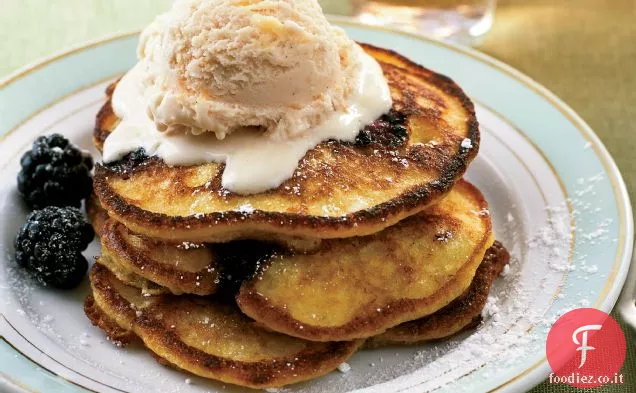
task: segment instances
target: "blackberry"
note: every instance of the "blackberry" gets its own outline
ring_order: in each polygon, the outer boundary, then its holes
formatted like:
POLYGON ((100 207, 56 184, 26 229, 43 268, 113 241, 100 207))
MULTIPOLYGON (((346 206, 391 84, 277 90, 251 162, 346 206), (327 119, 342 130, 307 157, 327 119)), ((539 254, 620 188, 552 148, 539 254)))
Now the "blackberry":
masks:
POLYGON ((39 137, 33 142, 32 149, 24 154, 21 159, 21 170, 17 176, 18 189, 26 202, 32 209, 40 209, 47 206, 70 206, 79 207, 82 200, 88 197, 92 191, 92 180, 90 173, 93 167, 93 161, 91 156, 83 152, 58 133, 39 137))
POLYGON ((222 244, 216 245, 216 250, 219 263, 220 275, 220 282, 218 295, 222 298, 229 299, 234 299, 244 281, 252 278, 256 273, 259 268, 261 263, 268 260, 272 255, 276 253, 276 247, 270 244, 251 240, 243 240, 222 244))
POLYGON ((401 146, 408 141, 408 132, 406 126, 407 116, 392 109, 389 113, 385 114, 370 124, 360 131, 356 138, 356 144, 360 146, 367 146, 375 143, 393 148, 401 146))
POLYGON ((107 164, 106 167, 121 174, 126 175, 132 172, 136 168, 145 163, 149 158, 144 149, 141 148, 129 153, 119 160, 112 163, 107 164))
POLYGON ((27 221, 19 231, 15 240, 15 257, 17 264, 24 268, 34 276, 42 285, 65 289, 75 288, 81 282, 88 268, 88 263, 81 253, 85 250, 94 237, 94 232, 92 227, 77 208, 71 207, 55 207, 51 206, 33 212, 28 216, 27 221))

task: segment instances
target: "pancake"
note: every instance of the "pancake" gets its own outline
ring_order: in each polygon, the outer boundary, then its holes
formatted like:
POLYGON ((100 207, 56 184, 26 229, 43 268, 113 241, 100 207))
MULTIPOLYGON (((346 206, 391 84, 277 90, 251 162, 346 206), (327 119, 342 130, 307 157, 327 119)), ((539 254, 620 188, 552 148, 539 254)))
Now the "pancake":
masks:
POLYGON ((173 366, 200 376, 252 388, 278 387, 318 377, 333 370, 352 355, 361 345, 363 341, 319 343, 294 338, 266 330, 241 314, 235 306, 209 298, 167 295, 155 296, 143 296, 139 290, 119 282, 112 273, 98 262, 93 267, 90 273, 92 295, 87 298, 85 305, 89 318, 109 335, 116 334, 111 340, 123 340, 122 344, 130 342, 132 334, 140 338, 148 349, 173 366))
MULTIPOLYGON (((293 236, 283 236, 269 235, 264 237, 263 241, 278 244, 291 251, 298 252, 305 252, 317 249, 321 243, 321 239, 310 239, 300 238, 293 236)), ((97 197, 93 194, 86 202, 86 210, 87 216, 93 227, 97 235, 100 236, 105 222, 110 219, 108 212, 102 207, 97 197)), ((193 245, 196 243, 188 242, 180 242, 193 245)), ((134 234, 132 232, 128 231, 130 234, 134 234)), ((200 242, 195 244, 200 245, 200 242)))
MULTIPOLYGON (((131 233, 126 227, 113 220, 109 219, 103 224, 101 237, 102 257, 111 271, 117 272, 109 262, 112 261, 125 270, 167 289, 174 294, 181 294, 186 293, 204 295, 215 293, 219 284, 219 255, 204 244, 184 243, 177 244, 158 241, 131 233)), ((136 287, 141 287, 128 279, 116 274, 119 279, 136 287)))
POLYGON ((108 212, 102 208, 100 203, 96 196, 93 194, 86 200, 85 204, 86 214, 89 221, 93 227, 95 232, 97 236, 101 235, 103 225, 109 218, 108 212))
MULTIPOLYGON (((161 294, 166 293, 181 294, 185 293, 203 295, 215 293, 220 286, 224 286, 229 293, 234 293, 244 275, 243 271, 249 266, 257 264, 261 258, 267 258, 273 248, 272 244, 253 241, 239 241, 223 244, 205 244, 185 242, 179 244, 154 240, 132 233, 124 226, 109 218, 108 214, 94 197, 87 200, 86 207, 88 217, 100 239, 102 248, 101 263, 109 269, 123 283, 141 289, 144 294, 161 294), (233 274, 236 279, 230 279, 233 274)), ((285 245, 287 250, 297 252, 308 246, 308 242, 299 243, 289 239, 289 243, 282 239, 278 242, 285 245)), ((315 242, 310 248, 315 248, 321 242, 315 242)))
MULTIPOLYGON (((259 242, 239 241, 222 244, 199 244, 185 243, 186 247, 181 244, 169 243, 146 238, 132 233, 123 225, 110 218, 102 228, 102 263, 107 267, 123 282, 152 294, 171 292, 175 294, 187 293, 205 295, 216 292, 219 286, 225 284, 228 293, 233 296, 237 287, 243 279, 251 277, 257 265, 270 265, 271 259, 278 260, 284 258, 286 264, 294 265, 318 256, 336 265, 352 255, 350 249, 358 247, 365 238, 356 238, 337 240, 325 240, 320 248, 309 254, 294 252, 259 242), (227 276, 232 276, 233 280, 228 283, 227 276)), ((421 228, 430 225, 424 211, 419 218, 413 218, 404 229, 388 228, 383 236, 370 237, 368 248, 384 248, 393 233, 400 233, 403 244, 399 245, 407 255, 412 244, 421 242, 421 228)), ((452 193, 471 194, 472 187, 460 184, 452 193)), ((325 272, 319 272, 315 276, 325 276, 325 272)), ((385 257, 378 253, 378 257, 396 258, 391 255, 385 257)), ((292 297, 295 293, 295 289, 290 289, 292 297)), ((451 218, 454 212, 447 212, 451 218)), ((482 209, 480 204, 475 209, 482 209)), ((421 263, 414 259, 414 263, 421 263)))
POLYGON ((461 180, 447 197, 424 213, 411 217, 375 235, 348 239, 326 240, 318 251, 290 256, 283 254, 275 255, 260 266, 255 276, 243 283, 236 299, 239 306, 245 314, 273 330, 297 337, 317 341, 337 341, 371 337, 402 323, 429 315, 440 309, 462 294, 469 286, 486 251, 493 243, 492 225, 484 198, 475 187, 461 180))
POLYGON ((170 289, 159 285, 135 273, 134 271, 119 263, 117 259, 103 253, 100 258, 102 265, 106 267, 116 276, 118 280, 127 285, 140 289, 143 295, 155 295, 171 293, 170 289))
POLYGON ((106 335, 108 340, 117 346, 122 347, 128 346, 129 344, 138 340, 137 336, 128 328, 123 328, 113 319, 101 310, 96 304, 92 295, 90 295, 85 299, 84 306, 84 311, 87 316, 93 325, 99 327, 106 335))
POLYGON ((492 247, 488 249, 481 263, 469 288, 466 292, 446 306, 429 316, 412 321, 406 322, 368 340, 364 345, 371 348, 392 345, 404 345, 415 344, 426 341, 445 338, 478 325, 481 320, 481 313, 486 303, 489 291, 493 282, 501 273, 504 267, 509 261, 510 256, 508 252, 499 242, 495 242, 492 247))
MULTIPOLYGON (((403 323, 377 336, 369 338, 365 343, 365 348, 374 348, 395 345, 412 345, 427 341, 446 338, 460 332, 477 326, 481 320, 481 313, 485 305, 492 284, 509 261, 510 255, 500 242, 496 242, 487 251, 468 290, 459 297, 443 308, 428 316, 416 320, 403 323)), ((94 324, 104 330, 111 340, 118 345, 125 345, 134 340, 136 336, 131 332, 123 329, 99 310, 91 296, 85 303, 85 311, 94 324)), ((102 257, 100 263, 105 262, 102 257)))
MULTIPOLYGON (((479 147, 479 133, 473 104, 459 87, 449 79, 424 68, 391 51, 364 45, 364 49, 379 61, 392 90, 394 105, 391 111, 360 132, 355 142, 327 141, 310 150, 300 162, 295 174, 278 188, 254 195, 238 195, 220 187, 224 165, 214 163, 187 167, 170 167, 157 157, 146 157, 141 150, 111 165, 97 165, 94 180, 95 194, 110 216, 128 227, 132 232, 168 241, 225 242, 237 239, 277 240, 281 238, 319 239, 340 238, 373 234, 425 209, 448 193, 476 155, 479 147)), ((94 140, 98 148, 118 123, 109 100, 98 114, 94 140)), ((112 96, 113 86, 106 92, 112 96)))
MULTIPOLYGON (((120 263, 110 255, 104 255, 104 247, 102 246, 101 262, 105 266, 121 281, 127 285, 141 289, 143 293, 152 295, 166 293, 170 293, 169 289, 161 286, 137 274, 131 269, 120 263)), ((96 198, 93 194, 86 202, 86 211, 87 217, 94 229, 97 236, 102 240, 104 231, 103 229, 105 224, 110 221, 108 214, 101 206, 96 198)))
MULTIPOLYGON (((395 344, 412 344, 425 341, 444 338, 471 327, 480 321, 480 313, 484 306, 492 283, 500 273, 509 260, 509 254, 499 242, 495 242, 487 251, 468 290, 449 304, 431 315, 414 321, 409 321, 390 329, 376 337, 372 337, 365 345, 373 347, 395 344)), ((145 279, 131 271, 127 271, 102 255, 100 262, 112 272, 120 281, 134 287, 141 288, 143 293, 153 294, 170 293, 169 289, 161 287, 145 279)))

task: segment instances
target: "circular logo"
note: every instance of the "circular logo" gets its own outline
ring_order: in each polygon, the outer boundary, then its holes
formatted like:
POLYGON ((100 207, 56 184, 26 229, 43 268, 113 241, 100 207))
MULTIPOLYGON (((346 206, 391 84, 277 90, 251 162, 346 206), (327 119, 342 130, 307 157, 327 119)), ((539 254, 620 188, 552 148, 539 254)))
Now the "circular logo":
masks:
POLYGON ((592 388, 607 384, 623 384, 623 376, 619 374, 624 361, 626 353, 626 343, 624 335, 618 323, 607 314, 599 310, 590 308, 582 308, 570 311, 559 318, 549 331, 546 346, 546 356, 553 372, 549 378, 549 382, 565 384, 580 388, 592 388))

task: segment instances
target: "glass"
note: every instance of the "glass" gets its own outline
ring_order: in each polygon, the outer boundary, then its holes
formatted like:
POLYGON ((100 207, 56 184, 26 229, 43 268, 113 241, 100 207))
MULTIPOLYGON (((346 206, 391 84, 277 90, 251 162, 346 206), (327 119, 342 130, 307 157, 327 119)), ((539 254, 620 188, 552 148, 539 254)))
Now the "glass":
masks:
POLYGON ((353 16, 362 22, 367 24, 396 27, 404 30, 432 35, 436 37, 470 45, 475 45, 492 26, 496 0, 345 0, 336 1, 322 0, 326 12, 333 12, 353 16), (339 3, 340 7, 334 7, 334 3, 339 3))

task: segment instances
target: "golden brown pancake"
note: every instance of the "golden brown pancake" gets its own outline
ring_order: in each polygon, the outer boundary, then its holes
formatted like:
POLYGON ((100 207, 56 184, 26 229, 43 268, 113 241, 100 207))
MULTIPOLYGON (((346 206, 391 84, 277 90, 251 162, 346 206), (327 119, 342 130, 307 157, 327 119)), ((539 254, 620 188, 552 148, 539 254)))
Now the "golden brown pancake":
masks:
POLYGON ((163 295, 157 296, 142 296, 139 290, 119 282, 109 270, 97 263, 93 267, 90 273, 92 296, 87 298, 85 309, 93 322, 122 343, 130 342, 132 332, 141 339, 146 347, 169 364, 197 375, 243 386, 255 388, 278 387, 318 377, 331 371, 351 356, 361 345, 363 341, 318 343, 290 337, 264 329, 240 313, 235 306, 225 304, 208 297, 163 295))
POLYGON ((509 261, 510 255, 500 242, 495 242, 492 247, 488 249, 482 261, 468 290, 445 307, 426 317, 403 323, 377 336, 371 338, 365 343, 365 347, 376 347, 392 345, 402 345, 415 344, 420 342, 445 338, 476 325, 481 321, 481 313, 485 305, 492 284, 509 261))
POLYGON ((117 324, 115 320, 111 318, 97 306, 92 295, 90 295, 85 299, 84 306, 84 311, 87 316, 93 325, 98 327, 104 331, 109 341, 120 347, 124 347, 137 340, 137 336, 129 329, 123 328, 117 324))
MULTIPOLYGON (((118 262, 116 258, 112 258, 108 255, 102 254, 101 258, 102 264, 109 268, 114 275, 121 281, 128 285, 141 289, 144 294, 158 294, 171 292, 166 288, 161 286, 134 273, 134 271, 122 264, 118 262)), ((89 221, 93 227, 101 242, 103 235, 103 228, 105 223, 110 220, 107 212, 101 206, 94 194, 86 200, 86 213, 89 221)))
MULTIPOLYGON (((216 292, 219 282, 218 254, 204 244, 184 243, 177 244, 158 241, 131 233, 126 227, 109 218, 102 226, 101 242, 102 248, 102 259, 111 260, 124 269, 160 286, 166 288, 174 294, 180 294, 187 293, 201 295, 208 295, 216 292)), ((123 279, 117 275, 123 282, 131 283, 128 279, 123 279)), ((109 263, 105 263, 113 271, 109 263)))
MULTIPOLYGON (((321 239, 315 239, 301 238, 293 236, 286 236, 268 235, 259 240, 267 242, 279 244, 286 249, 296 252, 307 252, 318 248, 321 243, 321 239)), ((105 209, 101 205, 94 193, 86 202, 86 210, 87 216, 98 236, 100 235, 104 224, 110 217, 105 209)), ((175 242, 168 241, 166 244, 175 244, 175 242)), ((185 243, 196 244, 191 242, 180 242, 185 243)), ((158 242, 160 240, 154 240, 158 242)), ((259 239, 251 239, 255 240, 259 239)))
POLYGON ((101 233, 103 224, 109 219, 108 212, 102 208, 96 196, 93 194, 86 200, 86 204, 85 206, 87 217, 94 229, 96 234, 100 237, 101 233))
MULTIPOLYGON (((428 316, 396 326, 377 336, 372 337, 365 342, 365 348, 373 348, 394 345, 411 345, 427 341, 445 338, 475 326, 481 321, 481 313, 484 307, 492 284, 509 261, 510 255, 500 242, 496 242, 487 251, 468 290, 459 297, 443 308, 428 316)), ((85 311, 94 324, 104 330, 112 342, 118 345, 125 345, 136 338, 135 334, 123 329, 95 306, 92 297, 88 297, 85 306, 85 311)))
MULTIPOLYGON (((135 233, 169 241, 222 242, 238 239, 276 240, 280 238, 323 239, 369 235, 375 233, 425 209, 446 194, 462 176, 479 149, 479 132, 472 102, 453 81, 422 67, 391 51, 364 45, 365 50, 379 61, 392 90, 394 105, 392 111, 361 131, 354 143, 334 141, 326 141, 308 152, 300 162, 295 174, 278 188, 254 195, 238 195, 221 188, 221 176, 225 166, 215 163, 186 167, 170 167, 158 158, 135 153, 112 165, 97 165, 95 173, 95 193, 111 217, 124 224, 135 233)), ((109 99, 98 115, 94 139, 98 148, 119 121, 114 114, 109 99)), ((113 86, 106 92, 112 96, 113 86)))
POLYGON ((113 258, 109 255, 102 253, 100 258, 101 264, 107 268, 116 276, 118 280, 127 285, 140 289, 144 295, 155 295, 171 293, 170 289, 159 285, 137 274, 132 270, 126 266, 118 262, 118 259, 113 258))
POLYGON ((289 256, 277 255, 261 265, 255 277, 243 283, 237 298, 238 305, 245 314, 273 330, 293 336, 316 341, 337 341, 371 337, 401 323, 430 315, 461 295, 469 286, 486 251, 493 243, 492 227, 485 199, 475 187, 461 180, 447 197, 421 214, 414 216, 376 234, 364 237, 323 241, 321 248, 314 252, 289 256))
MULTIPOLYGON (((413 321, 406 322, 370 339, 366 345, 375 347, 393 344, 409 344, 447 337, 467 328, 479 322, 481 310, 483 309, 491 284, 508 262, 509 254, 498 241, 487 251, 468 290, 448 305, 429 316, 413 321)), ((105 266, 121 281, 130 286, 141 288, 142 292, 152 294, 170 293, 170 290, 145 279, 131 271, 127 271, 123 268, 102 255, 100 261, 105 266)))
MULTIPOLYGON (((142 289, 143 293, 150 294, 172 293, 177 294, 188 293, 202 295, 215 293, 221 283, 216 262, 222 259, 225 269, 223 277, 227 288, 228 276, 245 270, 242 265, 256 264, 262 258, 268 258, 273 245, 254 241, 239 241, 223 244, 198 244, 187 242, 178 243, 158 241, 134 234, 124 226, 111 219, 95 198, 90 198, 86 205, 87 214, 89 219, 100 238, 102 247, 101 263, 109 269, 121 281, 127 285, 142 289), (206 260, 211 261, 205 268, 201 268, 206 260)), ((284 244, 286 249, 295 252, 310 245, 309 242, 298 242, 293 239, 281 239, 276 243, 284 244)), ((242 276, 229 283, 233 291, 242 276)), ((311 244, 314 249, 319 245, 319 241, 311 244)))
MULTIPOLYGON (((332 262, 321 262, 315 266, 338 270, 333 265, 352 256, 351 249, 359 247, 364 238, 354 238, 339 240, 325 241, 320 249, 308 254, 295 253, 256 242, 233 242, 222 244, 193 245, 187 242, 188 248, 172 243, 157 241, 133 234, 124 226, 111 219, 103 225, 102 236, 102 263, 112 271, 120 281, 132 286, 143 289, 144 293, 154 294, 170 292, 176 294, 189 293, 204 295, 216 292, 220 280, 229 275, 239 281, 250 276, 256 264, 268 265, 271 258, 275 261, 284 258, 286 266, 299 264, 308 259, 321 258, 332 262)), ((385 239, 398 232, 403 243, 398 246, 406 254, 410 254, 413 244, 421 243, 422 227, 429 225, 425 212, 417 219, 413 218, 403 230, 399 227, 386 229, 384 236, 369 237, 367 248, 384 248, 391 244, 385 239)), ((471 194, 473 188, 460 185, 453 193, 471 194)), ((377 252, 375 257, 391 259, 396 257, 377 252)), ((329 274, 330 270, 326 272, 320 271, 312 274, 317 277, 329 274)), ((296 296, 296 288, 289 288, 290 293, 285 296, 296 296)), ((365 266, 361 264, 361 271, 350 273, 354 275, 363 274, 365 266)), ((481 204, 474 209, 481 210, 481 204)))

